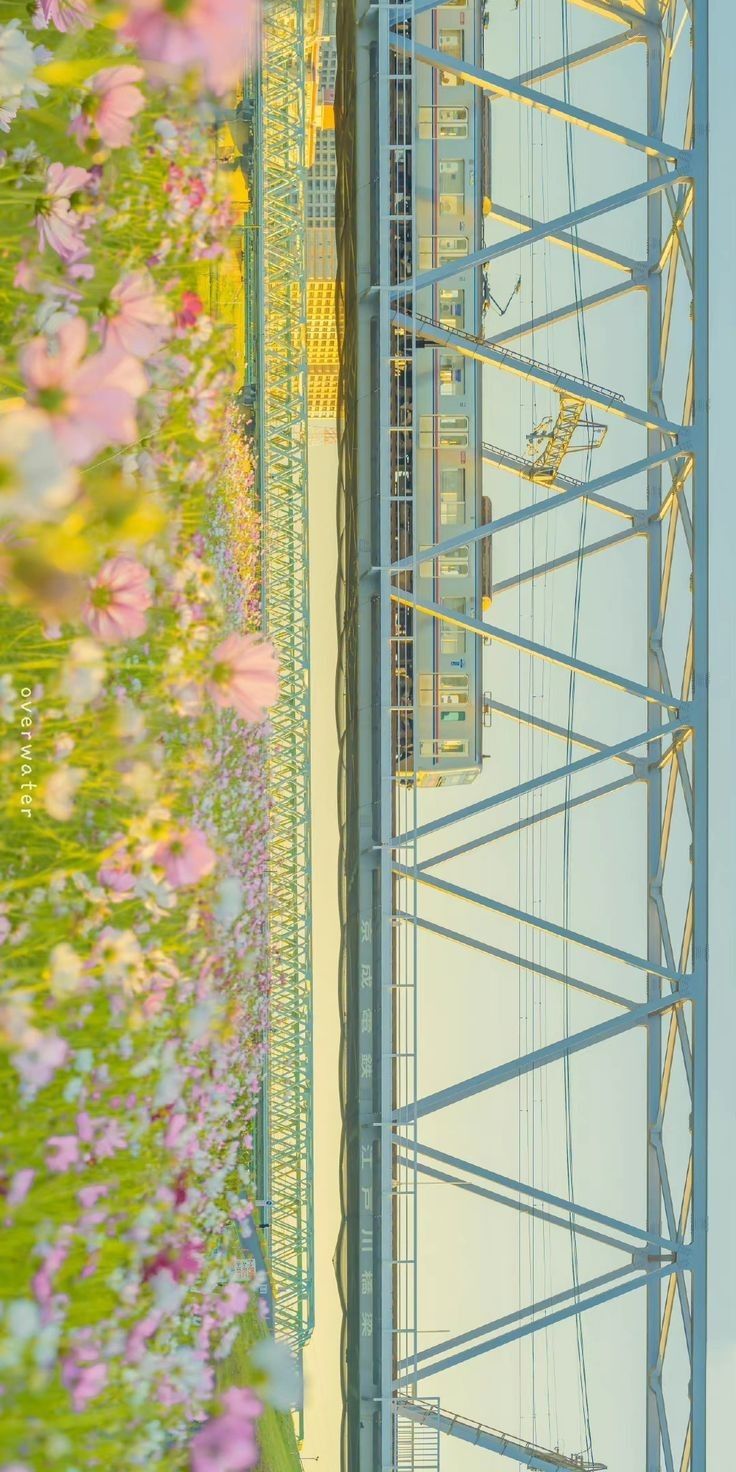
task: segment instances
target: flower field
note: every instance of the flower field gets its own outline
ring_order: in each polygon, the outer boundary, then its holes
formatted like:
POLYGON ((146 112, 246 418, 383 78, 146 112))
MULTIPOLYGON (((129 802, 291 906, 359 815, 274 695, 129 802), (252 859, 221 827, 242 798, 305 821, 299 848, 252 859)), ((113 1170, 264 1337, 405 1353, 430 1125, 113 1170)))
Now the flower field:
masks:
POLYGON ((233 88, 256 42, 257 12, 231 0, 129 0, 121 7, 78 0, 41 0, 36 9, 4 3, 0 23, 2 385, 0 391, 0 752, 2 757, 0 1083, 0 1214, 0 1467, 6 1472, 152 1467, 235 1472, 256 1465, 258 1419, 279 1375, 266 1356, 239 1355, 237 1380, 223 1371, 255 1299, 228 1264, 233 1227, 249 1217, 251 1127, 259 1089, 268 983, 264 941, 268 815, 263 773, 268 711, 279 693, 276 659, 259 635, 259 551, 251 453, 232 397, 238 381, 227 327, 212 321, 197 290, 204 264, 236 247, 236 222, 215 171, 211 98, 233 88))

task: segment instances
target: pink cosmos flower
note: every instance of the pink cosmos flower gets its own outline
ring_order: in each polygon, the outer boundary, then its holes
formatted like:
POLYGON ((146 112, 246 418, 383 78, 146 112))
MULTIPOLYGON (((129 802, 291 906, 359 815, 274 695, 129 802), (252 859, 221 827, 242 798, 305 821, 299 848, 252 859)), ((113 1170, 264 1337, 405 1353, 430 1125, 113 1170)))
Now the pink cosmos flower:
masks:
POLYGON ((266 712, 278 700, 279 688, 278 662, 272 646, 253 635, 230 634, 214 651, 212 677, 207 686, 208 693, 219 707, 233 707, 246 722, 255 723, 263 720, 266 712))
POLYGON ((146 626, 146 613, 152 602, 150 574, 142 564, 131 558, 120 556, 106 562, 91 581, 89 599, 83 611, 83 617, 93 635, 105 643, 114 643, 141 636, 146 626))
POLYGON ((176 316, 176 326, 181 329, 187 329, 195 326, 197 321, 203 310, 203 305, 199 295, 190 291, 185 291, 182 296, 182 305, 176 316))
POLYGON ((46 1163, 49 1170, 56 1172, 63 1172, 78 1161, 79 1155, 79 1145, 77 1137, 73 1135, 65 1136, 50 1136, 47 1143, 48 1147, 46 1158, 46 1163))
POLYGON ((126 1343, 125 1357, 126 1363, 138 1363, 145 1353, 148 1339, 157 1332, 163 1317, 159 1311, 154 1310, 133 1325, 126 1343))
POLYGON ((68 1356, 62 1363, 62 1381, 71 1392, 74 1411, 82 1411, 90 1401, 99 1395, 106 1385, 108 1376, 107 1366, 101 1362, 82 1365, 68 1356))
POLYGON ((56 161, 48 168, 45 193, 36 204, 36 221, 39 237, 39 245, 42 250, 49 246, 66 262, 87 252, 82 236, 85 221, 72 209, 71 199, 88 184, 91 176, 88 170, 75 166, 67 167, 56 161))
POLYGON ((111 1118, 103 1122, 94 1146, 94 1153, 97 1160, 112 1158, 117 1151, 127 1149, 128 1141, 118 1121, 111 1118))
POLYGON ((106 1184, 99 1184, 83 1187, 78 1193, 78 1198, 82 1207, 86 1210, 94 1207, 97 1202, 108 1194, 109 1188, 106 1184))
POLYGON ((92 114, 97 132, 102 142, 112 149, 129 146, 132 139, 132 121, 145 105, 144 95, 135 83, 143 79, 144 73, 140 66, 122 65, 117 67, 105 68, 96 73, 91 82, 92 114))
POLYGON ((41 1032, 35 1029, 29 1029, 23 1039, 23 1050, 14 1056, 14 1064, 24 1083, 34 1090, 45 1086, 51 1081, 59 1067, 66 1061, 69 1051, 67 1043, 55 1032, 41 1032))
POLYGON ((154 862, 164 869, 167 881, 174 889, 195 884, 213 870, 216 860, 216 856, 199 828, 182 829, 173 837, 166 842, 159 844, 154 853, 154 862))
POLYGON ((259 1452, 254 1421, 229 1411, 221 1416, 211 1421, 193 1437, 190 1450, 190 1465, 193 1472, 246 1472, 258 1464, 259 1452))
POLYGON ((263 1407, 259 1399, 249 1387, 232 1387, 223 1394, 222 1399, 227 1410, 232 1413, 253 1420, 257 1419, 262 1413, 263 1407))
POLYGON ((103 862, 98 871, 97 877, 100 884, 120 894, 129 892, 135 887, 135 877, 132 871, 130 856, 120 844, 113 853, 103 862))
POLYGON ((158 350, 165 338, 169 319, 168 307, 157 294, 153 281, 145 270, 126 274, 110 292, 110 307, 114 302, 115 308, 103 323, 103 338, 105 345, 115 346, 122 352, 144 359, 158 350))
POLYGON ((205 84, 218 94, 224 92, 237 83, 244 67, 256 52, 260 13, 259 0, 191 0, 172 8, 164 0, 133 0, 129 7, 130 16, 122 31, 133 42, 144 61, 160 64, 160 69, 176 76, 196 69, 203 74, 205 84))
POLYGON ((23 1168, 16 1172, 11 1181, 7 1197, 7 1205, 12 1206, 20 1205, 25 1199, 32 1184, 36 1172, 30 1168, 23 1168))
POLYGON ((88 334, 86 325, 79 317, 64 321, 58 333, 58 352, 51 354, 46 338, 33 338, 21 352, 21 367, 31 400, 45 411, 52 431, 68 462, 78 464, 89 460, 104 447, 114 443, 129 443, 136 438, 135 402, 147 388, 147 381, 143 368, 135 358, 121 355, 117 348, 106 346, 101 352, 85 357, 88 334))
POLYGON ((249 1294, 242 1284, 234 1282, 227 1285, 216 1308, 218 1321, 225 1324, 229 1323, 240 1314, 244 1313, 248 1306, 249 1300, 249 1294))
POLYGON ((39 0, 39 6, 33 23, 38 29, 52 24, 60 32, 66 32, 77 28, 86 29, 94 26, 94 18, 89 11, 86 0, 39 0))

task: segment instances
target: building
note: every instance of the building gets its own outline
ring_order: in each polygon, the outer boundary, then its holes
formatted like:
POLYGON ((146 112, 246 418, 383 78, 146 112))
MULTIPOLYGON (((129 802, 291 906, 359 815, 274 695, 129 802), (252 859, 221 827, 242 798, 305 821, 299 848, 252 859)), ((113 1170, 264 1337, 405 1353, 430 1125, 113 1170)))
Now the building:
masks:
POLYGON ((334 95, 337 61, 335 26, 335 0, 326 0, 323 12, 323 27, 317 67, 316 100, 307 151, 308 163, 306 193, 307 352, 308 360, 308 411, 310 420, 334 422, 337 407, 338 360, 335 317, 336 244, 335 239, 335 188, 337 175, 334 121, 334 95))

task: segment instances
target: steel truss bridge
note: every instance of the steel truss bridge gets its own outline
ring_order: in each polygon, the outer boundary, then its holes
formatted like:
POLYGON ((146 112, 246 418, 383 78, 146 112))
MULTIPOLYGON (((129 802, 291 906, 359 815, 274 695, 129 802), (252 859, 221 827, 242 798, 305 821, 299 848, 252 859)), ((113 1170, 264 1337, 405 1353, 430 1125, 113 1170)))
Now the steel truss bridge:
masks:
POLYGON ((270 806, 269 879, 269 962, 272 976, 268 1057, 257 1143, 258 1185, 273 1293, 275 1333, 300 1354, 314 1327, 311 864, 310 849, 310 751, 305 230, 307 18, 301 0, 271 0, 264 10, 261 65, 245 81, 241 113, 251 131, 251 146, 244 162, 252 188, 252 208, 244 221, 245 341, 245 399, 253 407, 262 531, 263 623, 279 655, 281 688, 268 745, 268 785, 270 806))
POLYGON ((607 1465, 614 1472, 705 1472, 708 576, 707 385, 707 0, 563 0, 557 50, 543 25, 518 73, 498 60, 511 27, 494 7, 482 67, 416 40, 415 19, 435 3, 342 2, 340 26, 338 223, 341 330, 342 679, 344 918, 344 1229, 339 1258, 345 1305, 344 1465, 348 1472, 402 1472, 514 1462, 535 1469, 607 1465), (434 285, 451 284, 457 260, 397 280, 390 250, 392 161, 405 140, 392 132, 391 81, 409 83, 421 67, 455 75, 492 98, 494 196, 484 244, 461 264, 498 273, 501 299, 520 268, 527 285, 499 331, 481 340, 444 325, 425 307, 434 285), (390 360, 410 361, 420 340, 484 365, 484 448, 495 519, 394 561, 391 544, 390 435, 412 422, 392 420, 390 360), (461 797, 395 784, 392 748, 392 608, 397 601, 485 643, 484 674, 493 721, 482 778, 461 797), (494 602, 487 620, 416 602, 407 576, 430 557, 493 537, 494 602), (564 447, 541 467, 521 449, 524 429, 566 397, 609 427, 605 442, 568 476, 564 447), (544 1168, 528 1146, 535 1122, 544 1121, 544 1168), (541 1365, 555 1414, 537 1408, 541 1365), (516 1152, 519 1111, 525 1114, 526 1144, 516 1152), (528 616, 546 588, 545 619, 528 616))

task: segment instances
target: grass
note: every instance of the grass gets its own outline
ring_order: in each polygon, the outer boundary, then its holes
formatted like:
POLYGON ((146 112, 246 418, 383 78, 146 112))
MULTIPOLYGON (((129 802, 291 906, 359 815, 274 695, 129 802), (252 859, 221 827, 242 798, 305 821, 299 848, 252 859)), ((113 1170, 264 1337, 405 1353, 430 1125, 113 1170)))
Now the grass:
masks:
MULTIPOLYGON (((260 1458, 259 1465, 261 1472, 301 1472, 302 1467, 292 1418, 290 1414, 278 1411, 266 1404, 259 1425, 260 1458)), ((227 1358, 217 1370, 217 1389, 221 1390, 252 1383, 253 1376, 249 1356, 252 1348, 258 1340, 266 1337, 268 1330, 259 1315, 257 1303, 253 1303, 241 1320, 237 1338, 227 1358)))

